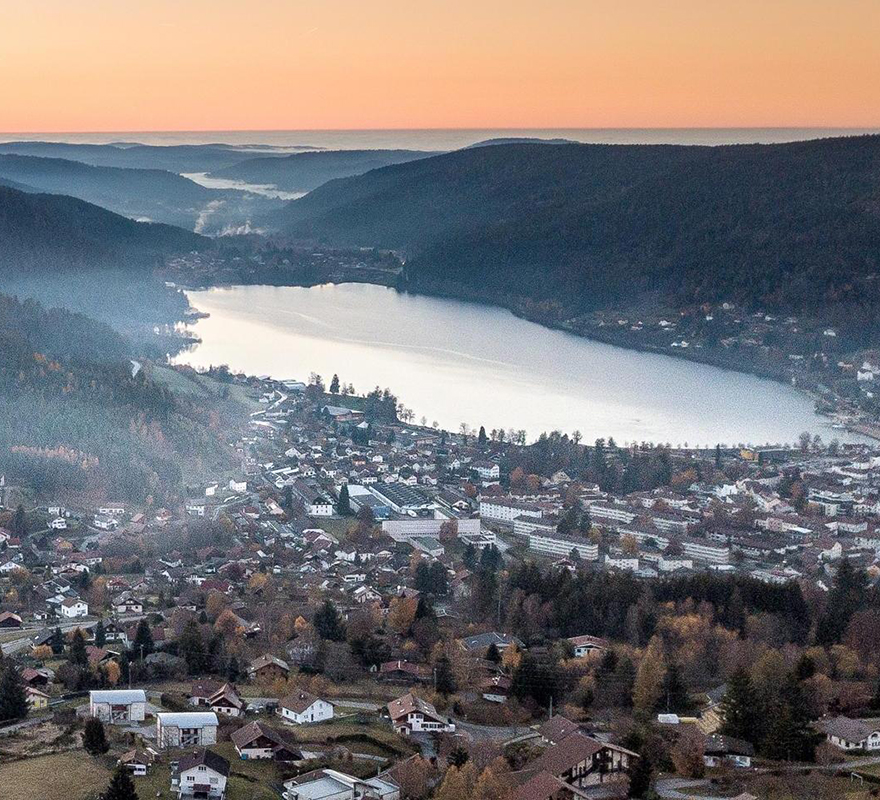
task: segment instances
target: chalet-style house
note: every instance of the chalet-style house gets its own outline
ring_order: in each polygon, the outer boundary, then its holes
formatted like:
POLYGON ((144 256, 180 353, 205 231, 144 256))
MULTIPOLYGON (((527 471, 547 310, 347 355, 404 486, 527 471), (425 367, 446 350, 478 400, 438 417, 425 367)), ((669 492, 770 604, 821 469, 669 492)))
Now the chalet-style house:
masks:
POLYGON ((328 702, 306 691, 299 691, 281 700, 279 707, 279 714, 285 721, 301 725, 332 719, 334 715, 334 707, 328 702))
POLYGON ((448 718, 440 714, 433 705, 409 692, 399 699, 389 702, 386 708, 395 731, 402 735, 409 735, 415 732, 455 732, 455 725, 448 718))
POLYGON ((290 672, 290 668, 286 661, 271 655, 265 654, 252 661, 248 669, 248 676, 251 680, 263 682, 272 682, 276 680, 286 680, 290 672))
POLYGON ((192 753, 184 756, 180 759, 171 779, 171 787, 181 800, 224 800, 230 768, 229 762, 218 754, 206 749, 199 749, 192 753))
POLYGON ((235 731, 230 737, 241 760, 270 759, 280 761, 296 761, 302 759, 302 754, 295 745, 289 744, 274 729, 259 721, 254 721, 235 731))
POLYGON ((819 729, 825 734, 827 741, 842 750, 875 750, 880 748, 880 727, 873 725, 866 721, 841 716, 820 721, 819 729))

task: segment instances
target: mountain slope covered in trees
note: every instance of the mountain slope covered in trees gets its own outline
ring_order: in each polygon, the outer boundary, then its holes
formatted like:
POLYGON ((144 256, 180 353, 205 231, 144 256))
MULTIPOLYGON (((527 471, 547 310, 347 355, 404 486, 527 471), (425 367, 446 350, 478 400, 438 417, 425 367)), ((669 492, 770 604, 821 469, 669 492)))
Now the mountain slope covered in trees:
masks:
POLYGON ((873 278, 880 265, 880 136, 864 136, 784 144, 710 147, 510 144, 463 150, 328 183, 285 208, 281 226, 292 237, 339 244, 396 248, 407 254, 406 277, 410 286, 473 296, 512 296, 561 303, 571 310, 630 300, 642 293, 659 291, 678 303, 726 300, 781 310, 823 313, 830 306, 873 319, 878 297, 873 278))
POLYGON ((399 163, 405 163, 434 155, 436 153, 405 150, 347 150, 298 153, 279 158, 275 156, 252 158, 214 172, 212 176, 240 180, 254 184, 273 184, 284 191, 297 192, 308 192, 330 180, 362 174, 371 170, 399 163))
POLYGON ((164 170, 105 167, 95 167, 75 161, 19 155, 0 154, 0 177, 7 179, 43 192, 73 196, 129 217, 180 225, 192 229, 202 211, 209 202, 225 199, 226 193, 203 187, 188 179, 164 170))
POLYGON ((213 425, 220 426, 223 401, 211 402, 212 412, 207 414, 199 397, 169 391, 166 385, 152 377, 149 365, 134 370, 130 356, 137 353, 129 342, 109 327, 79 314, 57 309, 47 310, 33 300, 21 301, 0 294, 0 446, 0 471, 42 492, 68 496, 89 494, 97 498, 107 495, 141 501, 149 495, 159 498, 171 497, 181 490, 182 466, 197 459, 216 464, 228 457, 213 425))
POLYGON ((48 273, 79 269, 142 267, 153 263, 155 259, 173 252, 194 249, 208 244, 208 239, 170 225, 139 223, 79 199, 60 195, 26 193, 12 188, 0 186, 0 244, 2 248, 2 273, 31 272, 48 273))

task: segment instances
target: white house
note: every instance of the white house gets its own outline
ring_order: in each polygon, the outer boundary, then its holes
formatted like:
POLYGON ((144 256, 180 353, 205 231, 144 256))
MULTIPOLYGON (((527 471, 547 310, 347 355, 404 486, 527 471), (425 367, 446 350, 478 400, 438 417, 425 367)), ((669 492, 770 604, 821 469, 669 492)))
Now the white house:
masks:
POLYGON ((197 798, 207 800, 223 800, 230 769, 229 762, 220 755, 209 750, 201 749, 181 758, 172 777, 171 785, 181 799, 197 798))
POLYGON ((88 604, 84 601, 78 598, 65 598, 60 605, 60 612, 62 617, 69 618, 78 618, 88 616, 88 604))
POLYGON ((371 800, 400 800, 400 790, 397 785, 379 777, 361 779, 330 769, 319 769, 288 780, 284 784, 283 800, 357 800, 361 798, 371 798, 371 800))
POLYGON ((571 637, 567 640, 573 645, 575 657, 583 657, 593 652, 603 652, 607 650, 609 646, 609 642, 602 638, 589 635, 571 637))
POLYGON ((455 732, 455 726, 449 719, 441 715, 433 705, 410 693, 387 704, 387 709, 396 733, 407 735, 413 732, 455 732))
POLYGON ((122 724, 132 722, 142 722, 145 718, 146 696, 144 690, 92 690, 90 694, 90 704, 89 711, 90 715, 110 724, 122 724))
POLYGON ((218 716, 213 712, 163 712, 156 715, 156 739, 158 747, 163 748, 173 747, 178 748, 216 744, 218 724, 218 716))
POLYGON ((842 750, 875 750, 880 749, 880 727, 870 724, 866 721, 841 716, 821 721, 818 726, 825 734, 828 741, 842 750))
POLYGON ((307 724, 332 719, 334 715, 334 708, 331 704, 308 692, 299 691, 283 699, 279 706, 279 713, 284 720, 297 724, 307 724))

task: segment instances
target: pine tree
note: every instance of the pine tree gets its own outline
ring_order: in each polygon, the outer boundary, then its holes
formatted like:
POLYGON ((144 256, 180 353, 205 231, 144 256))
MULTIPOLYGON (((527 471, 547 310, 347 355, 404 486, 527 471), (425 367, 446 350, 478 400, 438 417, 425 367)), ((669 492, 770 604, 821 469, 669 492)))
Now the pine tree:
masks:
POLYGON ((0 721, 18 720, 26 717, 28 710, 27 698, 20 674, 16 666, 8 659, 0 675, 0 721))
POLYGON ((94 639, 96 647, 103 647, 106 642, 106 635, 103 623, 103 620, 99 620, 99 621, 95 629, 95 639, 94 639))
POLYGON ((138 800, 138 796, 132 778, 126 766, 120 765, 112 777, 107 789, 100 800, 138 800))
POLYGON ((70 646, 68 659, 71 664, 78 666, 88 666, 88 656, 86 651, 84 635, 80 629, 74 631, 70 646))
POLYGON ((727 690, 720 704, 720 709, 723 721, 721 732, 726 735, 745 740, 754 744, 760 741, 763 725, 763 716, 760 712, 760 701, 749 676, 744 669, 737 669, 727 682, 727 690))
POLYGON ((653 783, 653 766, 650 760, 647 756, 643 755, 635 759, 629 774, 629 797, 639 800, 642 800, 650 795, 653 783))
POLYGON ((350 516, 352 512, 348 487, 347 484, 343 484, 340 490, 337 506, 337 512, 343 516, 350 516))
POLYGON ((99 755, 105 753, 109 749, 109 745, 107 741, 103 722, 99 719, 95 717, 91 717, 86 721, 83 736, 83 747, 91 755, 99 755))
POLYGON ((133 649, 136 655, 142 658, 152 653, 154 649, 154 643, 151 631, 149 625, 144 618, 138 624, 133 645, 133 649))
POLYGON ((59 627, 56 627, 53 632, 49 640, 49 644, 54 655, 59 655, 63 653, 65 645, 63 635, 59 627))
POLYGON ((466 748, 461 745, 455 745, 448 754, 447 759, 447 764, 451 767, 461 768, 469 759, 469 754, 466 748))
POLYGON ((338 375, 334 374, 332 378, 330 383, 329 390, 330 394, 336 395, 339 394, 340 383, 338 375))
POLYGON ((449 659, 445 656, 441 656, 435 663, 434 672, 435 690, 445 696, 452 694, 457 690, 457 686, 454 673, 449 659))
POLYGON ((11 530, 16 536, 21 537, 25 536, 27 532, 26 519, 24 507, 20 504, 17 507, 11 522, 11 530))

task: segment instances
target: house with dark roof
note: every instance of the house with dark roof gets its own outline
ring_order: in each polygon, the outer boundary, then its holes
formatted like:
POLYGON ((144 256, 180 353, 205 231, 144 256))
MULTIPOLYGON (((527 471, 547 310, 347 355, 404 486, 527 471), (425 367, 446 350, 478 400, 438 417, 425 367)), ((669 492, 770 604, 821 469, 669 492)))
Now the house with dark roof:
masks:
POLYGON ((829 742, 842 750, 875 750, 880 748, 880 727, 863 720, 852 719, 844 716, 819 721, 818 726, 829 742))
POLYGON ((230 737, 239 755, 242 760, 269 759, 280 761, 296 761, 302 759, 302 753, 296 746, 285 741, 279 733, 267 725, 259 721, 254 721, 238 729, 230 737))
POLYGON ((218 754, 206 749, 200 749, 181 757, 170 781, 172 790, 182 800, 223 800, 230 771, 229 762, 218 754))
POLYGON ((580 733, 575 733, 566 737, 559 743, 548 748, 535 762, 536 768, 562 780, 566 783, 579 788, 594 785, 618 778, 627 772, 633 759, 638 757, 638 754, 614 744, 603 742, 580 733))
POLYGON ((279 707, 279 714, 286 721, 301 725, 332 719, 334 715, 334 707, 328 702, 306 691, 298 691, 281 700, 279 707))

